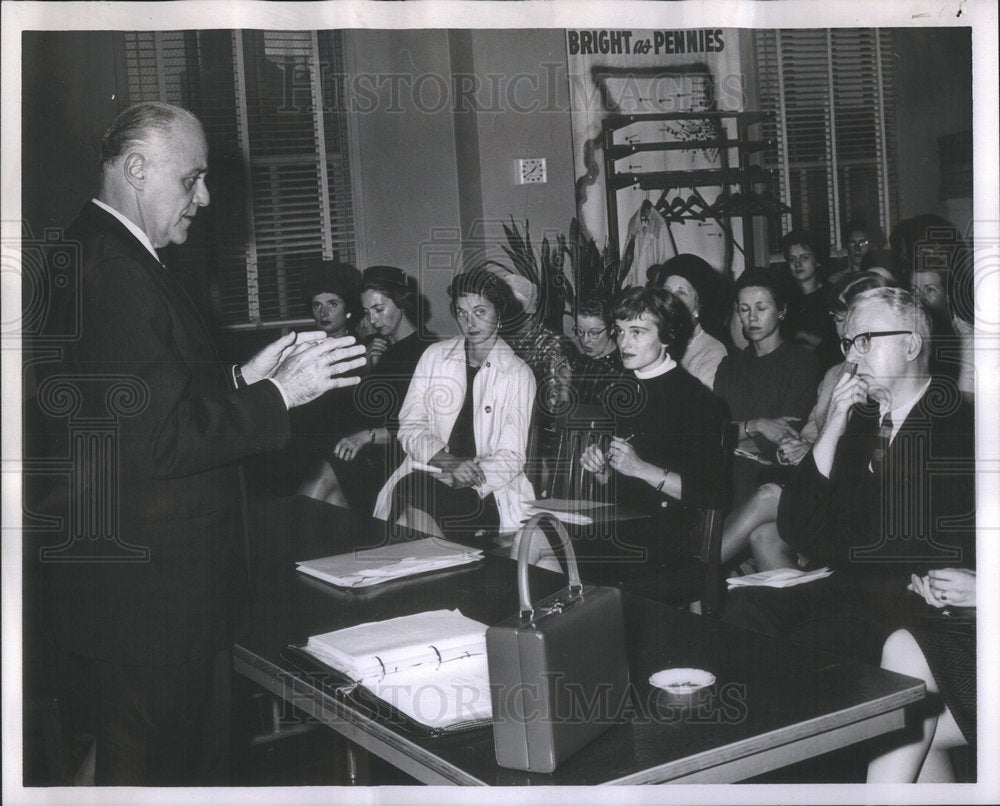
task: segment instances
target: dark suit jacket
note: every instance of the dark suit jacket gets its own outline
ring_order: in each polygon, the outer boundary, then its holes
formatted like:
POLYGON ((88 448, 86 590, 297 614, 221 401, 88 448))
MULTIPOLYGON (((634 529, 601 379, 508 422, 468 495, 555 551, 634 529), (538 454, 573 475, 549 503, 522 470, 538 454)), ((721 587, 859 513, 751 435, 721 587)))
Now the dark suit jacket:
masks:
MULTIPOLYGON (((49 582, 54 626, 65 647, 84 655, 121 663, 171 664, 214 653, 230 644, 246 567, 241 541, 238 461, 255 453, 281 447, 289 438, 289 417, 278 389, 268 381, 234 391, 227 367, 221 364, 203 319, 180 283, 111 215, 90 202, 66 235, 83 246, 79 337, 65 348, 64 359, 45 383, 76 389, 77 399, 62 427, 75 426, 76 434, 103 433, 90 453, 104 454, 75 468, 63 495, 52 495, 49 506, 85 537, 98 534, 97 540, 75 539, 41 565, 49 582), (122 543, 147 553, 142 560, 122 543)), ((65 436, 56 454, 81 453, 65 436)))
POLYGON ((817 471, 811 453, 802 461, 781 495, 777 525, 782 538, 815 561, 835 567, 838 575, 872 593, 875 605, 903 601, 910 573, 924 574, 931 567, 975 567, 975 516, 974 415, 971 406, 962 400, 950 383, 934 381, 909 414, 889 448, 880 475, 868 470, 876 438, 877 414, 856 409, 838 446, 829 480, 817 471))

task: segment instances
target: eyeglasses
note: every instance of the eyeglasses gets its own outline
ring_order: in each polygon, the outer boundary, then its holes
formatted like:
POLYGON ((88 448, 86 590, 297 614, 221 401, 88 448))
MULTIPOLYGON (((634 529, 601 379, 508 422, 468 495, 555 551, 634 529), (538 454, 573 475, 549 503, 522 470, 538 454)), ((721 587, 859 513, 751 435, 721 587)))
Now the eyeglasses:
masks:
POLYGON ((907 334, 913 334, 912 330, 891 330, 889 331, 864 332, 856 335, 852 338, 842 338, 839 343, 842 351, 846 356, 853 347, 860 356, 868 353, 871 347, 871 339, 878 337, 907 334))
POLYGON ((598 330, 583 330, 574 326, 573 332, 579 339, 592 341, 598 339, 607 332, 607 328, 603 328, 598 330))
POLYGON ((867 247, 870 243, 870 239, 865 238, 865 239, 856 240, 852 240, 848 242, 848 247, 858 248, 862 249, 867 247))

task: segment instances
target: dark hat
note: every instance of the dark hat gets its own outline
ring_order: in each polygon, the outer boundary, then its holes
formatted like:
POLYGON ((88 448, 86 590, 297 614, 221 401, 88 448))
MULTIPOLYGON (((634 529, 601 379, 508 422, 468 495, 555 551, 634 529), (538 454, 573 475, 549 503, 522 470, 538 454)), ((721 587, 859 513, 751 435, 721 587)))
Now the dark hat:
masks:
POLYGON ((402 290, 412 289, 416 283, 401 269, 393 266, 383 265, 375 265, 365 269, 363 274, 362 285, 367 286, 371 284, 398 286, 402 290))
POLYGON ((317 295, 323 293, 333 293, 340 297, 349 311, 356 313, 360 310, 360 299, 361 273, 352 265, 335 261, 322 260, 313 262, 306 267, 307 272, 304 288, 307 304, 317 295))
POLYGON ((682 277, 690 283, 697 293, 701 305, 711 304, 718 292, 721 275, 713 269, 709 263, 697 255, 687 253, 677 255, 663 263, 650 266, 646 272, 648 284, 661 289, 668 277, 674 275, 682 277))
POLYGON ((703 328, 712 335, 720 339, 725 337, 732 296, 731 283, 728 278, 699 256, 687 252, 676 256, 663 263, 651 266, 647 271, 648 284, 661 289, 668 277, 674 275, 685 278, 697 292, 700 311, 699 321, 703 328))

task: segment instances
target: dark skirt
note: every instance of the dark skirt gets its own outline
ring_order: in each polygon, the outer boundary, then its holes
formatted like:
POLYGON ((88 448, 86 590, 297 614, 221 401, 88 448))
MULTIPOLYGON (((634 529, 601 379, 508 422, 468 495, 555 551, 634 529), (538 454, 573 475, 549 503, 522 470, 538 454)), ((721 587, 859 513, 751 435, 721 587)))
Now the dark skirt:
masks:
POLYGON ((970 746, 975 747, 977 726, 976 627, 975 618, 949 621, 947 617, 909 628, 926 659, 942 698, 970 746))
POLYGON ((453 488, 442 482, 434 474, 418 470, 410 473, 399 480, 393 491, 390 522, 394 522, 404 511, 408 505, 421 510, 433 517, 447 538, 459 540, 473 540, 498 531, 500 524, 499 512, 492 493, 483 498, 472 488, 453 488))
POLYGON ((330 454, 327 459, 337 478, 341 490, 351 509, 368 515, 372 514, 377 496, 389 477, 402 460, 402 452, 394 439, 390 443, 383 445, 364 445, 352 461, 344 461, 330 454))

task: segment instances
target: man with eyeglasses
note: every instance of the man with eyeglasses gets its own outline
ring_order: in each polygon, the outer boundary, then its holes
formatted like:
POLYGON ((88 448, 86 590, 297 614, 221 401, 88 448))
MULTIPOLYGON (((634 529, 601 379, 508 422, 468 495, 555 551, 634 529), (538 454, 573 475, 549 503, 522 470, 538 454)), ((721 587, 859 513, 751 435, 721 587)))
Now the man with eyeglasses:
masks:
POLYGON ((872 225, 863 219, 854 218, 844 229, 844 244, 846 248, 848 261, 846 269, 850 272, 857 272, 861 270, 861 264, 864 257, 870 250, 882 248, 884 241, 884 236, 877 225, 872 225))
POLYGON ((830 577, 788 589, 753 588, 732 593, 726 618, 752 629, 876 663, 889 632, 934 609, 906 589, 912 575, 924 576, 930 568, 975 568, 973 411, 949 385, 936 380, 929 371, 930 319, 916 296, 899 288, 876 288, 857 295, 849 310, 840 343, 846 359, 845 369, 832 392, 827 418, 811 451, 797 467, 782 494, 777 518, 780 537, 818 566, 828 566, 834 571, 830 577))

